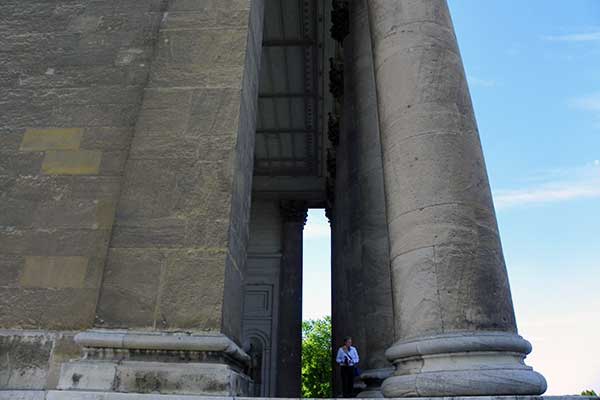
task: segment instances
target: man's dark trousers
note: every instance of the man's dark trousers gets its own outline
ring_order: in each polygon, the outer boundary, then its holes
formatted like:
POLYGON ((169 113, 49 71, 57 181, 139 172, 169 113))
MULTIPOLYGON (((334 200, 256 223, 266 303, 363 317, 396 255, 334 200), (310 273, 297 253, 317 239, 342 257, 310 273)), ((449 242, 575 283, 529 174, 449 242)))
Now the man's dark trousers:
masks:
POLYGON ((354 397, 354 391, 353 387, 354 377, 354 372, 355 366, 341 366, 342 388, 343 397, 346 398, 354 397))

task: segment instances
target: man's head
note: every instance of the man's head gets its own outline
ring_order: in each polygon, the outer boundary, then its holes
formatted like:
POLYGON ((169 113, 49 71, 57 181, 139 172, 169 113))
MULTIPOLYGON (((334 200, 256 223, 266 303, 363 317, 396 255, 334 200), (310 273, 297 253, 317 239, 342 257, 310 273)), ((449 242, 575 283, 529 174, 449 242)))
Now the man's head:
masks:
POLYGON ((344 337, 343 341, 344 345, 348 347, 352 346, 352 338, 348 336, 344 337))

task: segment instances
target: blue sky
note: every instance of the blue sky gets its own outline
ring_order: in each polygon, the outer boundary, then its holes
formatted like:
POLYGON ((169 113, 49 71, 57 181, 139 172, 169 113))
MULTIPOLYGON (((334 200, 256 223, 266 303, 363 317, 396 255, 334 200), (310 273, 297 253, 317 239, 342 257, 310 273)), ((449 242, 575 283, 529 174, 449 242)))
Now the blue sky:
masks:
MULTIPOLYGON (((573 394, 591 388, 600 391, 600 0, 504 0, 500 1, 448 0, 451 10, 470 86, 495 202, 520 333, 533 344, 534 351, 526 361, 545 375, 549 383, 547 394, 573 394)), ((304 318, 314 318, 330 313, 330 293, 328 224, 321 210, 312 210, 305 232, 304 318)))

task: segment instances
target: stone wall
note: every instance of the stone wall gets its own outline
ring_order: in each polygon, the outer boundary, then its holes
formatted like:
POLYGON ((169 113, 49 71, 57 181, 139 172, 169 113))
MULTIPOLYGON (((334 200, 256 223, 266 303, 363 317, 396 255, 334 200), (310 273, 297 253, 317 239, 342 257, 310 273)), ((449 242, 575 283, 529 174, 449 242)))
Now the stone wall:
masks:
POLYGON ((172 3, 160 32, 157 51, 128 160, 98 309, 99 327, 127 327, 221 331, 238 342, 241 334, 242 283, 245 265, 245 248, 248 235, 256 105, 262 34, 262 1, 204 1, 172 3))
POLYGON ((94 326, 222 331, 238 342, 241 335, 242 287, 250 205, 256 105, 262 36, 263 1, 241 0, 55 0, 5 0, 0 5, 0 235, 0 321, 1 359, 12 359, 6 370, 31 369, 33 378, 20 383, 7 375, 0 375, 0 388, 53 388, 56 384, 52 364, 63 357, 70 358, 79 351, 70 339, 74 332, 94 326), (25 334, 22 329, 38 330, 25 334))
POLYGON ((123 168, 152 58, 159 25, 164 12, 162 2, 155 0, 108 0, 100 2, 89 0, 28 1, 6 0, 0 6, 0 180, 0 262, 3 272, 0 281, 0 328, 76 329, 91 326, 121 182, 123 168))

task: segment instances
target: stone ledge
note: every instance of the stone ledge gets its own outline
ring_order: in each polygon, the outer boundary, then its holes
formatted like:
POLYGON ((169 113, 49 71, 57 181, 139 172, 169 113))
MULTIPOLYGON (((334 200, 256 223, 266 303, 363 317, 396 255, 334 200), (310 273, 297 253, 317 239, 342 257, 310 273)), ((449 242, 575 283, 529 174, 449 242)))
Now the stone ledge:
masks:
POLYGON ((154 332, 142 332, 91 330, 79 333, 75 337, 75 342, 86 348, 136 349, 143 350, 162 350, 185 351, 208 352, 222 352, 243 363, 248 363, 250 358, 241 348, 231 340, 222 334, 194 334, 154 332))
MULTIPOLYGON (((181 395, 141 394, 128 393, 71 391, 67 392, 63 391, 0 391, 0 400, 251 400, 259 398, 257 397, 211 396, 181 395)), ((411 398, 411 400, 599 400, 600 397, 569 395, 562 396, 486 396, 464 397, 419 397, 411 398)), ((335 399, 322 399, 325 400, 337 400, 335 399)))

